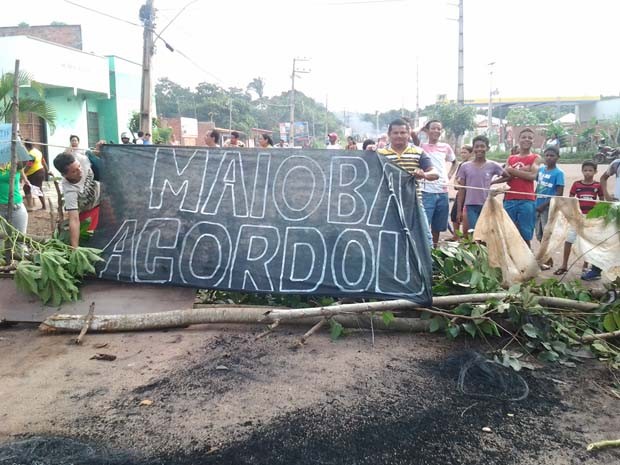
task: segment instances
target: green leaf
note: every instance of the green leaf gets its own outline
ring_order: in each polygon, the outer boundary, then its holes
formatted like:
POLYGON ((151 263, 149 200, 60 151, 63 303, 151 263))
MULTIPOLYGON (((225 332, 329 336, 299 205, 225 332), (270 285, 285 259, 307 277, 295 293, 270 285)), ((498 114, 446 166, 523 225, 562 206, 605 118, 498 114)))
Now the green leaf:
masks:
POLYGON ((613 312, 612 313, 617 328, 620 328, 620 309, 613 312))
POLYGON ((383 311, 381 317, 386 327, 390 327, 388 326, 394 321, 395 317, 393 313, 389 311, 383 311))
POLYGON ((457 338, 460 333, 460 328, 458 325, 454 325, 447 328, 447 331, 450 337, 455 338, 453 339, 457 338))
POLYGON ((473 270, 471 275, 470 282, 471 287, 476 287, 481 282, 483 277, 481 273, 477 270, 473 270))
POLYGON ((477 332, 476 325, 472 323, 468 322, 462 325, 463 328, 472 338, 476 336, 477 332))
POLYGON ((330 333, 331 339, 335 341, 336 340, 341 336, 343 335, 344 328, 343 327, 340 323, 336 321, 332 318, 329 319, 330 327, 330 333))
POLYGON ((526 323, 522 328, 526 335, 531 338, 539 338, 540 335, 538 330, 535 326, 530 323, 526 323))
POLYGON ((437 331, 439 330, 441 325, 440 322, 440 318, 436 316, 430 320, 429 329, 429 331, 432 333, 437 331))
POLYGON ((616 324, 616 321, 614 317, 613 312, 608 312, 605 316, 603 320, 603 326, 606 331, 610 332, 614 331, 619 328, 616 324))
POLYGON ((539 361, 549 362, 556 362, 559 358, 559 354, 552 350, 547 350, 549 351, 545 351, 541 352, 538 356, 539 361))
POLYGON ((551 341, 551 346, 555 352, 559 353, 560 354, 566 354, 567 348, 567 344, 561 341, 553 341, 552 343, 551 341))
POLYGON ((591 344, 591 347, 599 353, 602 354, 608 354, 610 351, 607 345, 604 341, 596 341, 591 344))
POLYGON ((611 208, 611 204, 603 202, 598 203, 587 213, 586 218, 593 219, 591 218, 607 217, 608 213, 611 208))

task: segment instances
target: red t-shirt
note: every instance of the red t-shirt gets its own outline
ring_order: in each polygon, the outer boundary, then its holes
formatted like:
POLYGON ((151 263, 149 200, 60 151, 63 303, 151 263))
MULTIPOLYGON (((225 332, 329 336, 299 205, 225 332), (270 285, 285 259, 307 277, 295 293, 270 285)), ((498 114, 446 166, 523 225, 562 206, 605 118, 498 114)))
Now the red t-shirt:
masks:
MULTIPOLYGON (((505 195, 505 200, 536 200, 534 185, 534 180, 529 181, 524 179, 514 177, 507 182, 510 191, 515 191, 513 192, 507 192, 505 195)), ((507 161, 506 166, 521 170, 525 170, 532 166, 539 157, 535 152, 528 155, 511 155, 507 161)))
POLYGON ((570 195, 579 199, 579 203, 580 209, 583 214, 586 214, 594 207, 596 198, 602 199, 601 183, 597 182, 594 182, 590 184, 585 184, 580 181, 575 181, 572 185, 570 191, 570 195))

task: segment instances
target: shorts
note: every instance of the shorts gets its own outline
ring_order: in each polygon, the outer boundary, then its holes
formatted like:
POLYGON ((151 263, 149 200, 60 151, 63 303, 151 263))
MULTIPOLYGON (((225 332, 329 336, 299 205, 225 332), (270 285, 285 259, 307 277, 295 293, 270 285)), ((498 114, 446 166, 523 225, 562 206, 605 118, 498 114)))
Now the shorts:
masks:
POLYGON ((532 241, 536 218, 535 200, 517 199, 512 199, 510 200, 504 200, 504 208, 516 226, 522 238, 526 241, 532 241))
POLYGON ((81 223, 87 219, 90 219, 90 223, 87 230, 92 233, 97 228, 99 219, 99 211, 100 209, 98 205, 92 209, 79 213, 79 219, 81 223))
POLYGON ((468 228, 472 230, 475 229, 476 224, 478 220, 483 206, 481 205, 466 205, 466 212, 468 223, 468 228))
POLYGON ((536 223, 535 227, 536 235, 538 241, 542 241, 543 234, 547 224, 548 223, 549 207, 541 212, 536 212, 536 223))
MULTIPOLYGON (((46 178, 46 174, 45 169, 41 169, 27 176, 29 183, 37 187, 42 190, 43 183, 46 178)), ((23 187, 25 195, 31 195, 30 189, 31 190, 29 185, 25 184, 23 187)))
MULTIPOLYGON (((452 207, 450 213, 450 218, 453 223, 456 223, 457 221, 457 208, 458 204, 457 199, 454 199, 452 207)), ((463 214, 464 212, 464 205, 463 207, 463 214)))
POLYGON ((429 223, 431 230, 440 232, 448 230, 449 204, 449 198, 448 193, 432 193, 422 192, 422 201, 429 223))
POLYGON ((577 236, 576 230, 572 227, 569 226, 566 240, 564 241, 571 244, 574 244, 576 240, 577 236))

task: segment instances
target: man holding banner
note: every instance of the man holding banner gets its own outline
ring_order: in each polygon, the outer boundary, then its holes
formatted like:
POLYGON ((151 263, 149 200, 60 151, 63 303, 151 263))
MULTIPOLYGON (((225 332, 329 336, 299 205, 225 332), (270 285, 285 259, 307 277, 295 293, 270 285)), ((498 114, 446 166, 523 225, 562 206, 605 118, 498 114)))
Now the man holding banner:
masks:
POLYGON ((431 181, 437 180, 439 176, 438 172, 433 166, 431 159, 423 150, 416 146, 409 146, 410 126, 405 120, 399 118, 391 122, 388 128, 389 145, 382 149, 380 149, 376 152, 385 156, 391 161, 407 171, 417 179, 421 179, 431 181))
POLYGON ((63 189, 65 208, 68 214, 70 243, 72 247, 77 248, 79 244, 80 226, 80 221, 90 220, 89 231, 94 231, 97 227, 99 216, 99 205, 100 189, 99 182, 94 179, 94 175, 89 161, 87 157, 78 153, 65 152, 57 156, 54 160, 54 166, 61 174, 63 178, 61 185, 63 189))

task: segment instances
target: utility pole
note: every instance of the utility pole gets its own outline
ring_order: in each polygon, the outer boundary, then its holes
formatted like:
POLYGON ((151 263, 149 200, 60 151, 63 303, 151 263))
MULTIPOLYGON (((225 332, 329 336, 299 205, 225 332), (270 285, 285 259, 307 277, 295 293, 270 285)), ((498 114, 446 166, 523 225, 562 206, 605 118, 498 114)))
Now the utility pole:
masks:
POLYGON ((295 78, 297 73, 309 73, 310 70, 296 68, 296 62, 309 61, 309 58, 300 58, 296 57, 293 60, 291 79, 292 85, 291 89, 290 104, 290 117, 289 140, 289 146, 294 148, 295 122, 295 78))
POLYGON ((378 137, 379 134, 379 112, 377 109, 375 112, 375 130, 378 137))
POLYGON ((416 131, 419 126, 420 109, 419 102, 419 57, 416 57, 416 110, 415 115, 414 124, 416 131))
POLYGON ((493 72, 493 67, 495 64, 495 62, 488 63, 489 69, 489 93, 488 116, 488 122, 487 137, 491 138, 492 126, 493 128, 492 115, 492 109, 493 101, 492 103, 493 91, 493 84, 492 80, 493 72))
POLYGON ((141 91, 140 124, 140 130, 144 132, 151 132, 152 120, 152 110, 151 106, 152 96, 151 73, 152 59, 154 52, 154 41, 153 37, 155 13, 153 4, 153 0, 146 0, 146 2, 140 9, 140 19, 144 25, 143 42, 142 84, 141 91))
POLYGON ((327 140, 328 136, 328 96, 326 93, 325 104, 325 119, 324 124, 325 126, 324 141, 327 140))
POLYGON ((229 136, 232 131, 232 95, 230 95, 229 98, 229 136))
POLYGON ((458 105, 464 105, 464 45, 463 22, 463 0, 459 0, 458 9, 459 7, 459 17, 458 21, 459 25, 459 42, 458 65, 458 77, 457 100, 458 105))

